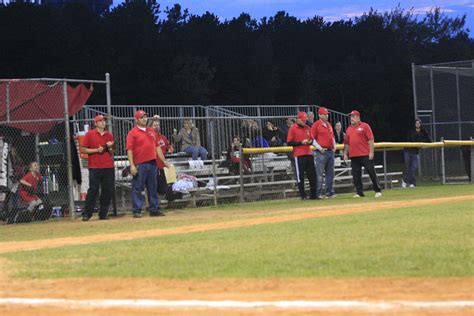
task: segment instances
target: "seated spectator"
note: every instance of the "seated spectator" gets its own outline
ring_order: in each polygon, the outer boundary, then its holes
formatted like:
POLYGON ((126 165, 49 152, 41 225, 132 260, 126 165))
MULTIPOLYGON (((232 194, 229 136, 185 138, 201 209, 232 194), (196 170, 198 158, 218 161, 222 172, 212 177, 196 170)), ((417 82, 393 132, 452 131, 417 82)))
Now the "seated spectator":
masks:
POLYGON ((244 148, 248 148, 252 147, 252 138, 253 140, 256 135, 257 130, 258 132, 258 124, 256 121, 252 120, 243 120, 241 124, 240 133, 240 137, 242 141, 242 144, 244 148))
MULTIPOLYGON (((337 121, 335 125, 335 129, 334 133, 335 141, 336 144, 343 144, 344 142, 345 134, 342 130, 342 125, 340 121, 337 121)), ((335 152, 335 156, 340 157, 342 157, 343 154, 343 150, 338 150, 335 152)))
MULTIPOLYGON (((240 153, 240 147, 242 146, 241 141, 239 136, 234 136, 230 147, 227 152, 227 158, 229 166, 229 172, 235 175, 240 175, 240 158, 241 160, 240 153)), ((244 174, 248 174, 250 167, 250 160, 248 157, 244 157, 244 159, 242 163, 243 168, 243 172, 244 174)))
POLYGON ((286 145, 287 144, 286 142, 288 134, 289 129, 295 124, 295 119, 293 118, 286 118, 285 125, 280 128, 280 139, 284 140, 282 145, 286 145))
POLYGON ((269 143, 270 147, 282 146, 283 142, 280 138, 280 131, 271 121, 267 121, 264 129, 262 133, 264 139, 269 143))
POLYGON ((20 192, 20 196, 22 201, 28 204, 27 210, 32 212, 36 207, 41 205, 42 203, 41 199, 37 196, 38 188, 38 183, 41 183, 42 178, 39 171, 39 164, 36 162, 31 162, 29 166, 29 171, 20 181, 21 187, 20 192))
POLYGON ((201 146, 201 143, 199 134, 199 130, 195 127, 190 119, 185 119, 183 123, 183 127, 178 134, 177 129, 173 129, 172 139, 176 142, 181 142, 181 151, 185 152, 191 155, 193 160, 197 160, 199 156, 200 160, 206 160, 208 155, 207 150, 201 146))

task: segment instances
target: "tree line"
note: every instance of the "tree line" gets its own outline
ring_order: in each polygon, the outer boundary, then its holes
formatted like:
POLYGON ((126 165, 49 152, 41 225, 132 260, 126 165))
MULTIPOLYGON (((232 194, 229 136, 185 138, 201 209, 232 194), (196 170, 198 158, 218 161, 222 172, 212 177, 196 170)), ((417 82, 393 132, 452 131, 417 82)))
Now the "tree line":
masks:
MULTIPOLYGON (((396 140, 401 138, 405 129, 413 125, 413 103, 411 73, 411 63, 421 64, 470 59, 474 57, 474 42, 465 26, 466 16, 448 17, 438 9, 421 16, 398 7, 389 12, 371 10, 360 17, 347 21, 328 22, 319 16, 302 20, 282 11, 258 20, 245 13, 229 20, 222 20, 210 11, 200 15, 192 14, 178 4, 163 10, 155 0, 130 0, 101 15, 96 14, 80 4, 70 4, 60 8, 18 2, 0 6, 0 72, 2 78, 47 77, 101 79, 106 71, 111 73, 113 104, 319 104, 345 113, 357 107, 372 124, 380 140, 396 140)), ((97 103, 104 100, 99 91, 95 97, 97 103)))

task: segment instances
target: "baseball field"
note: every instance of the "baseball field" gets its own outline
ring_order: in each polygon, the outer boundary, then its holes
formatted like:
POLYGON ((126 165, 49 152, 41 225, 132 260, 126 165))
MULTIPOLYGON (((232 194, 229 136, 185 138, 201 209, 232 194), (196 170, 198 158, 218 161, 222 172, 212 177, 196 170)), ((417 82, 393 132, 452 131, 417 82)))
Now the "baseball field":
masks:
POLYGON ((361 315, 369 313, 393 315, 472 315, 474 311, 474 187, 470 185, 426 185, 411 189, 386 190, 382 198, 375 199, 370 191, 365 198, 353 199, 351 194, 341 194, 336 198, 319 201, 279 200, 205 208, 166 211, 166 217, 134 219, 129 215, 100 222, 95 216, 90 222, 61 220, 63 221, 0 226, 0 314, 31 315, 105 315, 114 314, 149 315, 154 314, 209 315, 361 315))

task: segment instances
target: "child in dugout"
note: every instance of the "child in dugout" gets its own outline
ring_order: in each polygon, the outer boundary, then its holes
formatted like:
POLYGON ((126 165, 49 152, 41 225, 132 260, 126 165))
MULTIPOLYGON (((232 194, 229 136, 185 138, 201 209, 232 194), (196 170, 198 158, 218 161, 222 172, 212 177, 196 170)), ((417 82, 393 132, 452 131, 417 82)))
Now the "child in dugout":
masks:
POLYGON ((36 207, 42 207, 42 200, 37 196, 38 189, 38 185, 41 181, 42 178, 40 172, 39 173, 40 168, 38 163, 34 161, 29 164, 29 170, 27 174, 20 180, 21 187, 20 194, 21 200, 28 205, 27 210, 33 212, 36 207))

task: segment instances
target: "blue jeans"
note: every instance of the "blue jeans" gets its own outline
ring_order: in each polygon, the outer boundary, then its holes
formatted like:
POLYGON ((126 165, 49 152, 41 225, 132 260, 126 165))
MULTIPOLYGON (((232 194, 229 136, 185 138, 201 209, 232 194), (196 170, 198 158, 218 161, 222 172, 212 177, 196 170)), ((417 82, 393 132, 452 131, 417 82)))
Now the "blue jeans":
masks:
POLYGON ((416 185, 416 179, 415 177, 418 169, 419 159, 419 155, 417 154, 412 154, 405 151, 404 153, 405 167, 406 167, 403 179, 404 182, 410 185, 411 184, 416 185))
POLYGON ((200 146, 188 146, 184 151, 189 154, 192 155, 192 159, 195 160, 199 159, 197 158, 200 157, 201 159, 202 160, 206 160, 208 155, 208 153, 207 151, 204 147, 200 146))
POLYGON ((317 151, 315 160, 317 181, 317 195, 319 196, 323 195, 322 189, 323 179, 325 176, 325 182, 326 196, 331 196, 335 194, 333 187, 334 177, 334 150, 327 150, 323 153, 317 151))
POLYGON ((132 197, 133 213, 141 213, 141 209, 143 204, 143 198, 142 193, 146 186, 149 203, 148 211, 151 213, 155 213, 159 211, 159 204, 157 190, 157 174, 156 163, 157 162, 153 161, 142 163, 137 165, 138 173, 132 178, 132 197))

